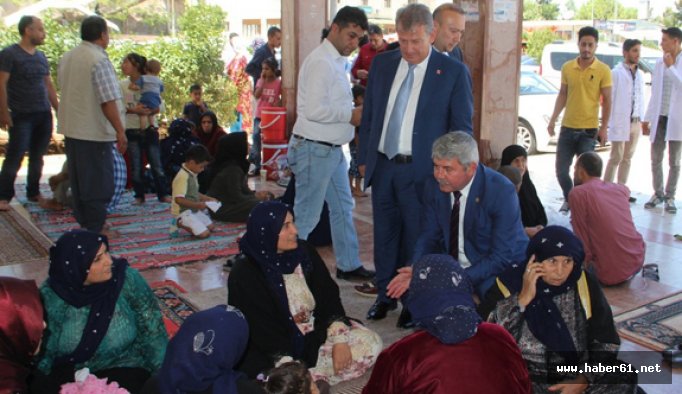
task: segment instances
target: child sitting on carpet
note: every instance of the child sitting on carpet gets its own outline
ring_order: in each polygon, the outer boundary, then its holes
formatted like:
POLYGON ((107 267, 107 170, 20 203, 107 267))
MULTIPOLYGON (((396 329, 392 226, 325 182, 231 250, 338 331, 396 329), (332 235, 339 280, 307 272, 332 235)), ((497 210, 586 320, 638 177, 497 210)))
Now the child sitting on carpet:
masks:
MULTIPOLYGON (((199 238, 205 238, 209 236, 214 227, 213 223, 205 211, 208 208, 206 202, 218 200, 200 193, 197 177, 204 170, 211 160, 208 150, 202 145, 194 145, 185 153, 185 160, 180 170, 175 177, 172 183, 172 197, 171 212, 175 218, 174 222, 177 227, 187 230, 193 235, 199 238)), ((171 233, 175 233, 175 228, 171 227, 171 233)))
MULTIPOLYGON (((297 361, 292 361, 291 357, 283 357, 275 368, 269 372, 267 378, 263 378, 265 391, 269 394, 295 394, 299 393, 312 394, 320 394, 320 388, 318 388, 318 383, 314 382, 311 374, 305 366, 305 365, 297 361)), ((329 386, 325 381, 321 381, 325 387, 323 388, 324 392, 329 392, 329 386)))

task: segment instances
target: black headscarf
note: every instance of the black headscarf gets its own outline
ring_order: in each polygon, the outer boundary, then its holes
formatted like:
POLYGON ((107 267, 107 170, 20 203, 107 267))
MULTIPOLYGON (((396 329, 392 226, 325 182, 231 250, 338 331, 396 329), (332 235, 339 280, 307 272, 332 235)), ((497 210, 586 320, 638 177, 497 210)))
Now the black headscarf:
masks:
POLYGON ((523 277, 529 257, 535 254, 535 261, 540 262, 555 256, 569 256, 573 258, 573 269, 563 284, 556 286, 546 283, 542 278, 538 279, 536 286, 536 296, 525 309, 524 317, 532 334, 551 351, 557 352, 570 362, 577 362, 578 358, 574 342, 559 309, 553 301, 553 297, 575 289, 582 273, 582 266, 585 256, 582 242, 569 230, 560 226, 548 226, 537 233, 530 241, 526 251, 527 261, 520 264, 514 264, 498 278, 513 293, 519 294, 523 285, 523 277))
POLYGON ((125 280, 125 273, 129 263, 124 259, 113 259, 112 278, 105 282, 86 285, 84 283, 88 275, 90 267, 94 260, 100 247, 104 244, 108 251, 108 241, 106 236, 85 230, 72 230, 63 234, 50 249, 50 262, 47 283, 54 292, 67 303, 76 308, 90 306, 90 312, 80 342, 72 353, 55 360, 55 365, 72 364, 82 363, 90 359, 106 334, 114 312, 116 304, 125 280))
POLYGON ((293 357, 298 359, 303 355, 304 345, 304 336, 297 327, 289 308, 288 298, 284 284, 283 275, 293 273, 296 267, 300 264, 304 273, 310 272, 312 268, 312 263, 303 248, 299 244, 296 249, 278 254, 277 250, 278 238, 284 223, 287 213, 294 214, 288 206, 278 201, 260 202, 251 212, 247 224, 247 230, 239 243, 241 252, 256 261, 264 274, 271 288, 278 297, 282 308, 290 325, 294 352, 293 357))
MULTIPOLYGON (((543 206, 537 194, 536 188, 530 178, 528 169, 526 169, 518 195, 519 198, 523 227, 533 227, 538 225, 547 226, 547 217, 543 206)), ((510 165, 514 159, 520 156, 527 158, 529 153, 521 146, 517 145, 510 145, 503 150, 500 166, 510 165)))
POLYGON ((248 171, 250 163, 247 159, 248 151, 247 132, 233 132, 221 137, 218 142, 216 154, 212 166, 218 171, 231 164, 235 164, 241 168, 246 175, 248 171))

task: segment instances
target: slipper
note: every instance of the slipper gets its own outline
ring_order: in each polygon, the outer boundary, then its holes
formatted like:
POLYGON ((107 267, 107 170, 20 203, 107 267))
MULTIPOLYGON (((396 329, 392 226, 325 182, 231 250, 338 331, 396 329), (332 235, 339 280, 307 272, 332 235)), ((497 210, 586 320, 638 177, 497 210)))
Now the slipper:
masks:
POLYGON ((676 240, 681 241, 682 241, 682 234, 675 234, 674 237, 676 240))
POLYGON ((682 344, 678 344, 676 345, 664 350, 662 353, 663 359, 672 365, 673 368, 679 368, 682 364, 682 344))
POLYGON ((642 269, 642 277, 648 279, 655 281, 659 281, 660 279, 659 273, 659 269, 657 264, 645 264, 642 269))

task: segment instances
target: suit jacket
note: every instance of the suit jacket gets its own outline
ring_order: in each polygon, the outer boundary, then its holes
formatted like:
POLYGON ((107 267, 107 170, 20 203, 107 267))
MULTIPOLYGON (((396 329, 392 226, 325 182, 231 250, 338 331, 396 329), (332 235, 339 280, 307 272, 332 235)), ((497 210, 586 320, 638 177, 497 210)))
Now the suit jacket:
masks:
MULTIPOLYGON (((457 130, 472 133, 473 98, 471 78, 465 64, 432 50, 428 62, 417 106, 412 136, 412 169, 414 178, 417 182, 417 191, 419 196, 421 189, 420 184, 432 174, 433 166, 431 156, 432 144, 440 136, 448 132, 457 130)), ((386 111, 389 95, 401 58, 401 51, 396 50, 380 53, 373 59, 363 106, 362 121, 359 134, 360 139, 358 163, 366 166, 365 178, 365 186, 371 185, 373 173, 377 162, 379 142, 381 138, 385 116, 390 116, 386 111)))
MULTIPOLYGON (((495 278, 504 271, 513 263, 525 260, 525 253, 528 242, 521 219, 519 203, 515 188, 507 178, 479 163, 467 199, 463 226, 464 236, 464 252, 472 265, 465 270, 477 288, 478 294, 482 296, 493 283, 495 278)), ((449 253, 450 221, 452 206, 450 194, 441 192, 438 183, 432 178, 426 182, 422 204, 423 209, 420 236, 415 247, 415 253, 412 261, 416 261, 423 255, 434 253, 449 253)))

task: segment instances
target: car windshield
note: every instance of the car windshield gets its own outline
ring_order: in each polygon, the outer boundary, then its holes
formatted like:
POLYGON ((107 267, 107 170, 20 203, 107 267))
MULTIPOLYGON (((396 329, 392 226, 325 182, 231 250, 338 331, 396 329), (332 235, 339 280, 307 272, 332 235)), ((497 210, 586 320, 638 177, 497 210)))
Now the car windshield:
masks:
POLYGON ((523 65, 538 66, 539 64, 535 59, 535 58, 525 55, 524 55, 520 57, 522 58, 521 59, 520 63, 523 65))
POLYGON ((644 65, 643 69, 647 72, 653 72, 654 69, 657 61, 660 58, 654 57, 641 57, 640 60, 640 64, 644 65))
POLYGON ((556 94, 560 91, 550 83, 545 80, 540 76, 534 73, 530 72, 522 72, 520 78, 520 95, 541 94, 556 94))

